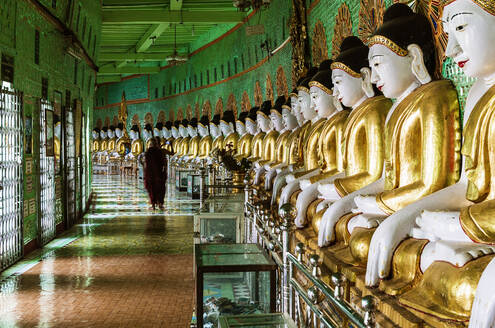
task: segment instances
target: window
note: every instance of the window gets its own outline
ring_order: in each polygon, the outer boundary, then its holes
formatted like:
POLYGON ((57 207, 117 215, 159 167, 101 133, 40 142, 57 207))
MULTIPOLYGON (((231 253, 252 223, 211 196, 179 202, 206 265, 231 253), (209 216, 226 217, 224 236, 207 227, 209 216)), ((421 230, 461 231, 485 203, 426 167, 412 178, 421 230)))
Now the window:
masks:
POLYGON ((244 54, 241 54, 241 65, 243 72, 245 69, 245 67, 244 54))
POLYGON ((258 54, 257 49, 258 51, 258 47, 256 44, 254 47, 255 61, 255 63, 258 63, 258 54))
POLYGON ((217 69, 215 66, 214 71, 214 80, 216 83, 217 79, 217 69))
POLYGON ((89 31, 87 42, 88 44, 88 48, 89 48, 91 40, 92 32, 92 26, 90 26, 89 31))
POLYGON ((197 88, 197 76, 195 73, 194 78, 194 87, 197 88))
POLYGON ((189 89, 190 89, 194 88, 192 86, 192 79, 193 78, 189 77, 189 89))
POLYGON ((211 84, 210 83, 210 79, 209 70, 207 70, 206 73, 207 85, 211 84))
POLYGON ((71 106, 71 94, 70 90, 66 90, 65 97, 66 98, 65 101, 65 105, 67 106, 71 106))
POLYGON ((86 17, 84 17, 83 22, 82 33, 81 42, 84 42, 84 40, 86 32, 86 27, 87 21, 86 17))
POLYGON ((169 93, 167 94, 171 95, 172 93, 172 84, 170 84, 169 87, 169 93))
POLYGON ((74 59, 74 84, 77 84, 78 66, 78 64, 77 59, 74 59))
POLYGON ((221 68, 221 74, 223 80, 224 77, 224 66, 222 63, 221 68))
POLYGON ((48 100, 48 79, 46 78, 42 78, 42 84, 41 97, 46 100, 48 100))
POLYGON ((56 0, 52 0, 52 8, 55 9, 56 9, 57 3, 57 1, 56 0))
POLYGON ((247 48, 247 64, 250 65, 251 63, 251 55, 250 50, 251 49, 247 48))
POLYGON ((166 87, 164 84, 162 87, 162 97, 165 97, 166 93, 166 87))
POLYGON ((1 80, 12 83, 14 82, 14 58, 13 56, 9 56, 5 54, 2 54, 1 59, 1 66, 0 64, 1 69, 1 73, 0 80, 1 80))
POLYGON ((203 74, 204 73, 200 72, 200 86, 204 85, 203 84, 203 74))
POLYGON ((39 30, 35 30, 34 50, 34 63, 38 65, 40 64, 40 34, 39 30))
POLYGON ((76 31, 79 31, 80 16, 81 12, 81 5, 79 5, 78 8, 76 23, 76 31))
POLYGON ((89 76, 88 83, 88 89, 87 87, 88 94, 91 94, 91 88, 92 80, 92 76, 89 76))
POLYGON ((230 62, 227 62, 227 76, 231 76, 231 69, 230 62))
POLYGON ((237 74, 238 70, 238 62, 237 57, 234 57, 234 74, 237 74))
POLYGON ((155 88, 155 98, 158 98, 158 88, 155 88))
POLYGON ((285 34, 286 36, 285 30, 286 24, 285 17, 283 17, 282 26, 282 40, 286 39, 285 38, 285 34))

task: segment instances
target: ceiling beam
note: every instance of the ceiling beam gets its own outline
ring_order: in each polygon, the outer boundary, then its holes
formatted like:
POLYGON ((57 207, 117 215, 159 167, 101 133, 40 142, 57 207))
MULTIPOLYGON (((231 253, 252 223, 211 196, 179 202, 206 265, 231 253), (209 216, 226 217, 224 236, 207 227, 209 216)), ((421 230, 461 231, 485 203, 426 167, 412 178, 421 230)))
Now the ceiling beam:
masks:
POLYGON ((173 47, 170 47, 170 52, 164 53, 165 52, 149 53, 99 53, 99 62, 108 61, 160 61, 164 60, 169 55, 172 50, 173 52, 173 47))
POLYGON ((116 75, 100 76, 98 75, 96 79, 96 83, 99 84, 113 82, 119 82, 121 81, 121 77, 120 75, 116 75))
POLYGON ((103 10, 103 24, 151 24, 174 23, 237 23, 242 21, 245 17, 245 13, 234 11, 179 11, 157 10, 103 10))
MULTIPOLYGON (((164 23, 160 24, 156 24, 152 25, 136 44, 136 52, 145 52, 156 40, 162 33, 170 27, 170 23, 164 23)), ((176 0, 171 0, 174 1, 176 0)))
POLYGON ((170 0, 170 10, 174 11, 178 11, 182 9, 182 4, 183 0, 170 0))
POLYGON ((127 74, 148 74, 157 73, 160 71, 160 67, 124 67, 118 68, 114 66, 104 66, 106 67, 101 67, 98 73, 98 75, 106 75, 127 74))

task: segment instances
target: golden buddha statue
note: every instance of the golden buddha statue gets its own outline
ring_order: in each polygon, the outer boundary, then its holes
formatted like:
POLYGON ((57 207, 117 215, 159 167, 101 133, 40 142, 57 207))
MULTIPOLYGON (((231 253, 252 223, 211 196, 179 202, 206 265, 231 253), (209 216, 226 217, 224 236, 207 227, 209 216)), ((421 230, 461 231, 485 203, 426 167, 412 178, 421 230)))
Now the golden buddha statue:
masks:
POLYGON ((187 128, 189 122, 187 119, 183 119, 180 124, 179 127, 179 132, 182 138, 182 139, 179 145, 179 150, 178 154, 180 159, 185 156, 189 153, 189 143, 191 138, 188 133, 187 128))
POLYGON ((203 115, 200 120, 198 124, 198 132, 201 138, 200 141, 199 146, 199 150, 198 159, 204 159, 209 156, 210 152, 212 148, 212 138, 209 133, 208 126, 209 128, 209 120, 207 115, 203 115))
MULTIPOLYGON (((266 134, 269 128, 269 121, 266 115, 263 117, 262 108, 260 107, 254 107, 250 109, 250 113, 247 119, 254 121, 254 116, 256 119, 257 133, 253 136, 252 145, 251 156, 247 159, 251 161, 251 162, 255 162, 262 158, 263 154, 263 141, 266 134), (252 113, 255 112, 255 115, 252 113)), ((265 112, 270 110, 271 104, 269 101, 263 103, 265 112)))
POLYGON ((386 11, 383 25, 375 32, 369 42, 370 49, 369 55, 372 72, 371 79, 387 98, 397 99, 388 113, 385 124, 384 171, 380 179, 336 201, 325 211, 320 226, 319 244, 324 245, 337 241, 350 247, 338 247, 329 249, 339 260, 345 263, 362 266, 366 264, 370 241, 377 226, 391 214, 407 206, 436 191, 455 183, 458 179, 460 159, 459 150, 460 133, 459 124, 459 107, 454 86, 450 81, 442 80, 431 81, 437 65, 431 26, 426 17, 415 13, 405 4, 395 4, 386 11))
POLYGON ((238 143, 239 139, 239 135, 235 132, 234 128, 235 118, 234 114, 232 110, 224 111, 221 121, 220 119, 220 129, 224 137, 223 149, 233 151, 234 155, 237 151, 238 143))
MULTIPOLYGON (((320 149, 323 165, 320 173, 300 182, 302 192, 298 197, 296 207, 298 211, 295 224, 301 227, 310 222, 317 236, 320 230, 320 222, 326 206, 347 194, 357 190, 379 179, 383 169, 384 151, 383 147, 384 139, 383 133, 386 115, 392 104, 390 100, 382 96, 376 96, 370 81, 371 75, 368 60, 368 48, 356 37, 352 36, 344 39, 340 49, 340 53, 331 66, 331 75, 334 99, 353 111, 348 115, 347 111, 341 111, 329 119, 320 139, 320 149)), ((319 85, 315 82, 311 82, 312 88, 319 85)))
POLYGON ((144 151, 144 144, 141 138, 140 137, 139 127, 137 125, 133 125, 131 128, 130 134, 131 142, 131 151, 132 155, 136 158, 144 151))
POLYGON ((187 129, 190 139, 188 147, 188 152, 187 157, 191 160, 196 158, 199 154, 199 145, 201 137, 198 134, 198 129, 197 131, 198 123, 197 118, 193 117, 189 122, 187 129))
POLYGON ((495 6, 492 2, 481 0, 450 0, 445 2, 442 20, 449 37, 446 53, 470 77, 477 78, 468 95, 464 115, 464 137, 462 151, 464 162, 461 179, 455 184, 432 194, 392 215, 379 226, 371 241, 366 276, 366 285, 377 286, 386 293, 399 296, 399 301, 403 304, 431 316, 433 321, 463 323, 469 320, 469 327, 481 328, 495 326, 495 287, 492 280, 495 275, 495 225, 493 220, 495 188, 491 180, 494 164, 492 131, 495 126, 492 119, 495 106, 495 67, 490 64, 495 53, 495 6))
POLYGON ((172 146, 173 152, 177 153, 176 154, 180 151, 179 146, 182 139, 182 137, 180 136, 178 128, 179 128, 180 122, 176 120, 171 128, 172 139, 173 137, 172 146))
POLYGON ((224 141, 224 137, 220 129, 220 114, 215 114, 213 118, 210 123, 210 135, 212 136, 213 140, 212 147, 212 151, 218 150, 222 150, 223 148, 224 141))
POLYGON ((236 122, 236 130, 240 137, 238 143, 236 155, 234 157, 238 160, 249 157, 251 154, 253 134, 257 127, 252 123, 248 123, 247 118, 249 112, 241 112, 236 122))

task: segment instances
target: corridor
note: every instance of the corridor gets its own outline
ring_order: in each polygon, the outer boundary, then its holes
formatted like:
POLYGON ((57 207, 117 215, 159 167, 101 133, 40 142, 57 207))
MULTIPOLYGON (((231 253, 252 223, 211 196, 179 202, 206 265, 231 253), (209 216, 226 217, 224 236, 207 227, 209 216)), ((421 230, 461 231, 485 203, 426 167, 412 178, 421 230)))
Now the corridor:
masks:
POLYGON ((0 328, 25 327, 189 327, 193 308, 193 263, 192 256, 193 212, 199 205, 197 201, 182 199, 180 194, 175 194, 175 188, 168 189, 164 212, 153 212, 148 209, 146 194, 141 184, 132 179, 124 180, 117 176, 101 176, 95 175, 92 188, 94 195, 90 208, 82 222, 51 242, 41 250, 32 253, 0 275, 0 328))

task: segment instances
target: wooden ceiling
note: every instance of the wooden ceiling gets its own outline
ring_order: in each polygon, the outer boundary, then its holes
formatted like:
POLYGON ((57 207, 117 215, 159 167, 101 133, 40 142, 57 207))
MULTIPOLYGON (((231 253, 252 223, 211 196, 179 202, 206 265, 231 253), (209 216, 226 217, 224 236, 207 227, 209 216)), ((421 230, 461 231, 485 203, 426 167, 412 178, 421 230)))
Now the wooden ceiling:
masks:
POLYGON ((166 57, 174 54, 174 43, 176 35, 177 52, 181 55, 186 55, 191 51, 190 47, 192 42, 218 24, 235 24, 241 22, 246 14, 237 11, 230 0, 103 0, 103 22, 99 56, 100 71, 97 76, 100 83, 120 80, 121 75, 140 73, 153 73, 159 71, 159 66, 164 63, 166 57))

